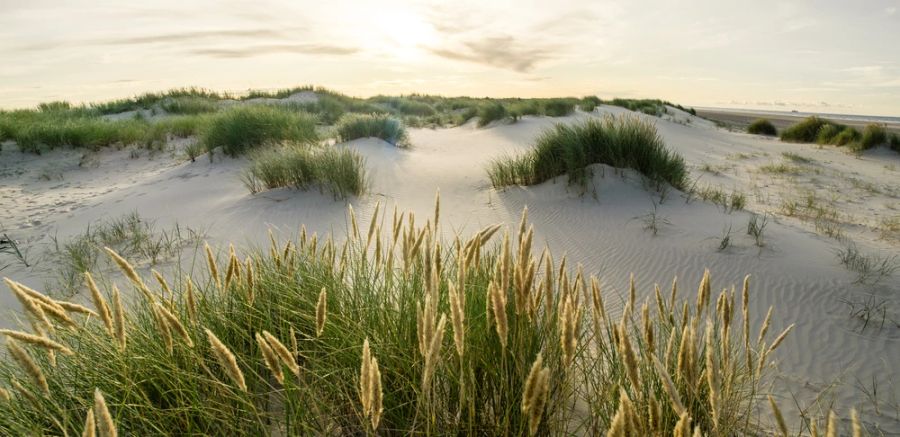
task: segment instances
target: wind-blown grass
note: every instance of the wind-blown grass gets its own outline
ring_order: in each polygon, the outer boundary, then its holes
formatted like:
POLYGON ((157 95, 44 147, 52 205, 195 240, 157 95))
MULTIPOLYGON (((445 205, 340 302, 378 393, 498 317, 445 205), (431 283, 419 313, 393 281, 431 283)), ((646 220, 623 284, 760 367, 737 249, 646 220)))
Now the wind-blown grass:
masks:
POLYGON ((773 136, 777 136, 777 130, 773 124, 769 120, 765 119, 757 119, 747 127, 747 132, 751 134, 773 136))
MULTIPOLYGON (((633 284, 620 315, 607 311, 597 278, 556 265, 548 251, 537 260, 532 254, 533 231, 525 220, 498 244, 492 244, 499 227, 490 227, 454 245, 437 238, 436 217, 424 228, 415 226, 412 215, 375 213, 366 233, 350 210, 349 242, 341 243, 301 232, 296 240, 251 253, 242 262, 233 251, 220 261, 210 251, 208 275, 158 279, 166 294, 151 293, 142 278, 132 276, 137 293, 126 312, 120 311, 118 290, 94 293, 99 308, 112 298, 117 321, 73 314, 71 329, 56 329, 51 342, 28 343, 37 367, 45 377, 48 395, 39 397, 27 370, 8 360, 0 360, 0 384, 14 395, 0 416, 0 431, 7 435, 40 434, 79 435, 97 390, 102 391, 104 426, 114 426, 121 435, 177 435, 230 433, 234 435, 389 434, 570 435, 625 426, 630 435, 668 434, 689 422, 706 434, 732 435, 757 434, 761 378, 789 328, 770 341, 768 319, 758 335, 750 333, 746 279, 740 308, 727 291, 716 297, 707 271, 694 304, 683 303, 674 284, 665 299, 657 288, 656 305, 638 308, 633 284), (47 346, 75 353, 53 356, 57 366, 51 366, 47 346)), ((32 308, 56 309, 61 303, 42 295, 27 293, 11 280, 8 285, 32 308)))
POLYGON ((243 180, 252 194, 266 189, 289 187, 305 190, 314 187, 330 192, 337 198, 345 198, 351 195, 360 195, 365 191, 367 182, 365 160, 353 149, 291 143, 293 144, 276 145, 256 152, 251 156, 251 164, 244 173, 243 180))
POLYGON ((865 128, 860 139, 855 148, 857 150, 865 150, 888 143, 889 139, 887 132, 883 126, 876 124, 868 124, 865 128))
POLYGON ((480 106, 477 111, 478 121, 478 127, 482 127, 486 126, 492 122, 505 119, 509 116, 509 114, 506 108, 502 103, 496 102, 489 102, 491 103, 486 103, 480 106))
POLYGON ((315 128, 315 118, 309 114, 295 112, 282 108, 260 105, 258 106, 242 106, 229 109, 214 116, 201 134, 200 142, 209 150, 222 146, 224 154, 236 156, 269 143, 285 141, 310 143, 319 140, 315 128))
POLYGON ((602 120, 590 119, 584 122, 572 125, 558 124, 552 129, 544 132, 538 139, 534 149, 520 156, 496 160, 488 167, 488 173, 494 187, 513 185, 533 185, 567 173, 570 183, 585 183, 587 176, 587 167, 592 164, 602 163, 616 167, 636 170, 654 182, 665 182, 680 190, 687 186, 688 172, 682 157, 666 148, 653 125, 636 117, 607 117, 602 120))
POLYGON ((401 121, 388 115, 382 114, 347 114, 339 120, 335 128, 339 141, 349 141, 360 138, 374 137, 382 139, 393 145, 400 147, 406 147, 409 145, 406 129, 401 121))
MULTIPOLYGON (((813 116, 805 119, 783 130, 781 134, 781 140, 788 142, 800 142, 813 143, 818 141, 820 129, 827 125, 835 125, 829 121, 818 117, 813 116)), ((839 129, 834 132, 835 136, 839 129)))
POLYGON ((198 114, 218 111, 219 107, 215 101, 209 98, 193 96, 185 96, 167 99, 162 101, 160 105, 166 112, 176 114, 198 114))

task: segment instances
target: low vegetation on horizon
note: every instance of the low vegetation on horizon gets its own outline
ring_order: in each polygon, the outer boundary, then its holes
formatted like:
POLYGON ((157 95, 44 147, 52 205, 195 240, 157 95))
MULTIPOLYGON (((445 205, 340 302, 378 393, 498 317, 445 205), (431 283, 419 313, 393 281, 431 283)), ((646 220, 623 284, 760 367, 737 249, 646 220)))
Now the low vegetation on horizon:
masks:
POLYGON ((886 145, 896 151, 900 152, 900 137, 897 133, 888 134, 884 126, 877 124, 868 124, 861 133, 853 127, 847 126, 819 117, 811 116, 783 130, 781 134, 781 140, 786 142, 813 143, 824 145, 847 146, 852 152, 859 153, 877 146, 886 145))
MULTIPOLYGON (((271 108, 268 112, 280 111, 289 114, 307 113, 319 125, 334 126, 347 115, 371 115, 375 117, 391 117, 410 127, 440 127, 457 126, 477 117, 479 127, 498 120, 514 122, 527 115, 558 117, 571 114, 578 109, 591 113, 599 104, 615 105, 657 116, 667 113, 667 105, 693 113, 692 109, 661 100, 616 99, 604 101, 595 96, 554 98, 493 98, 447 97, 415 94, 400 96, 351 97, 322 88, 298 87, 270 92, 252 91, 240 96, 197 88, 174 89, 163 93, 148 93, 131 98, 86 105, 72 105, 63 101, 40 104, 38 108, 0 111, 0 141, 14 140, 23 151, 36 153, 63 146, 97 149, 110 146, 126 146, 135 144, 149 148, 162 148, 170 138, 210 134, 209 125, 223 118, 222 114, 235 110, 234 106, 271 108)), ((235 136, 234 131, 222 135, 235 136)))
POLYGON ((537 140, 534 149, 521 155, 497 159, 489 165, 488 172, 492 185, 497 188, 513 185, 534 185, 564 174, 568 176, 570 183, 585 184, 589 176, 589 165, 602 163, 615 167, 633 169, 655 183, 666 183, 680 190, 687 188, 688 172, 682 157, 667 148, 651 123, 636 117, 610 117, 601 120, 591 119, 572 125, 558 124, 553 128, 544 132, 537 140))
MULTIPOLYGON (((773 422, 787 435, 784 419, 771 397, 766 406, 763 380, 776 350, 793 327, 770 336, 772 310, 759 329, 751 332, 748 276, 739 295, 722 291, 706 271, 697 291, 687 296, 675 280, 666 295, 656 286, 655 301, 637 302, 634 278, 618 312, 594 275, 568 269, 564 256, 557 265, 547 249, 539 259, 533 255, 533 231, 524 212, 519 227, 508 231, 493 225, 453 244, 440 240, 438 202, 434 214, 423 227, 411 214, 375 212, 370 224, 362 228, 350 208, 346 243, 301 232, 297 239, 239 258, 233 247, 220 257, 207 245, 205 273, 186 277, 157 275, 154 284, 145 281, 129 262, 110 249, 106 252, 132 283, 128 294, 104 278, 84 274, 93 308, 55 300, 12 280, 5 281, 31 318, 33 332, 2 330, 12 357, 0 360, 0 393, 6 401, 0 431, 8 435, 41 434, 81 435, 84 430, 98 428, 103 436, 140 434, 173 435, 218 433, 224 430, 237 435, 396 434, 564 435, 607 432, 611 435, 755 435, 773 422)), ((822 428, 837 433, 837 420, 831 416, 822 428)))

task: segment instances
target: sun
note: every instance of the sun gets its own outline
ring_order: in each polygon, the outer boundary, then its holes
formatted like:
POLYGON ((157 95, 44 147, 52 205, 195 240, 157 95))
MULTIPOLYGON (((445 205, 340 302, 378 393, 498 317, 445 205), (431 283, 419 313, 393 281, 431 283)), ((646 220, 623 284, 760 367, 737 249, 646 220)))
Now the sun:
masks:
POLYGON ((399 57, 407 58, 418 57, 423 53, 422 48, 432 45, 437 41, 437 34, 433 26, 416 13, 404 10, 394 10, 375 14, 376 26, 386 46, 399 57))

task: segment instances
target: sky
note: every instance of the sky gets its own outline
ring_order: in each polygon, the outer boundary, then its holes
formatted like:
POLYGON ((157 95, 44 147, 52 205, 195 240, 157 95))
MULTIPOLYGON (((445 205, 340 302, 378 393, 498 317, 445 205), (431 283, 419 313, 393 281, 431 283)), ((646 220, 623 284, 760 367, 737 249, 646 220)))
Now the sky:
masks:
POLYGON ((246 1, 0 0, 0 108, 26 107, 48 101, 92 102, 191 85, 232 92, 313 84, 356 96, 411 93, 505 97, 585 96, 667 99, 684 105, 900 116, 900 0, 732 1, 611 0, 427 1, 258 0, 246 1))

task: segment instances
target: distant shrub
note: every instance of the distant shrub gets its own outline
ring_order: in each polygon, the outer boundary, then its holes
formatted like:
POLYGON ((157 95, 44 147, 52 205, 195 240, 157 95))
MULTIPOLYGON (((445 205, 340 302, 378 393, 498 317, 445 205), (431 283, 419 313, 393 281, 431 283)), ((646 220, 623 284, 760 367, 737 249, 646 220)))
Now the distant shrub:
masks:
POLYGON ((590 119, 582 123, 572 125, 558 124, 552 129, 543 133, 532 150, 520 156, 501 159, 493 162, 487 171, 494 187, 501 187, 511 185, 533 185, 563 174, 568 174, 570 183, 586 183, 588 165, 602 163, 616 167, 634 169, 654 182, 666 182, 678 189, 684 189, 687 183, 688 173, 682 157, 666 148, 653 125, 638 118, 630 117, 615 118, 609 117, 602 120, 590 119))
POLYGON ((900 152, 900 135, 893 133, 890 137, 889 143, 889 147, 893 150, 899 152, 900 152))
POLYGON ((353 195, 361 195, 366 189, 366 177, 365 160, 355 150, 339 147, 325 147, 299 143, 291 143, 265 148, 251 154, 251 163, 243 176, 244 185, 253 193, 268 189, 287 187, 305 190, 316 186, 340 199, 353 195))
POLYGON ((865 150, 884 144, 888 143, 888 134, 883 126, 876 124, 870 124, 866 126, 858 143, 861 150, 865 150))
POLYGON ((477 114, 479 118, 478 127, 483 127, 494 121, 507 118, 509 114, 504 106, 498 102, 490 102, 482 105, 478 110, 477 114))
POLYGON ((474 106, 465 107, 462 111, 458 116, 456 125, 462 125, 474 118, 478 116, 478 108, 474 106))
POLYGON ((382 139, 398 147, 404 147, 408 146, 406 129, 404 125, 400 120, 384 114, 347 114, 340 119, 335 127, 338 137, 340 141, 348 141, 359 138, 374 137, 382 139))
POLYGON ((587 96, 582 98, 580 102, 579 106, 582 111, 589 112, 593 112, 597 106, 599 106, 602 102, 600 98, 596 96, 587 96))
POLYGON ((765 119, 758 119, 747 127, 747 132, 751 134, 774 136, 777 135, 777 130, 773 124, 769 120, 765 119))
POLYGON ((813 116, 805 119, 783 130, 781 134, 782 141, 791 142, 801 142, 812 143, 817 141, 820 128, 828 124, 832 124, 827 120, 813 116))
POLYGON ((519 101, 515 101, 508 104, 508 113, 514 118, 529 115, 542 115, 542 110, 541 105, 535 100, 523 100, 519 101))
POLYGON ((237 156, 251 149, 270 142, 290 141, 301 142, 315 142, 318 138, 315 128, 315 118, 308 114, 300 112, 294 112, 280 108, 259 105, 261 106, 238 106, 215 115, 203 131, 201 135, 201 141, 208 150, 221 146, 224 153, 230 156, 237 156))
POLYGON ((559 117, 568 115, 574 111, 575 103, 573 100, 567 99, 549 99, 544 104, 544 114, 551 117, 559 117))
POLYGON ((860 133, 855 129, 851 127, 845 127, 839 134, 832 138, 831 144, 839 146, 843 146, 852 143, 860 139, 860 133))

